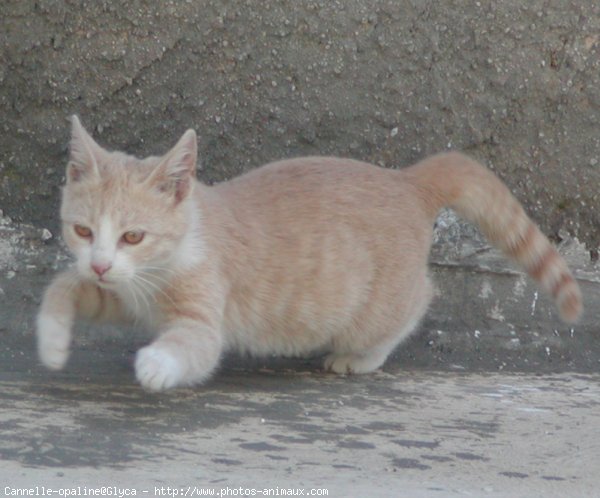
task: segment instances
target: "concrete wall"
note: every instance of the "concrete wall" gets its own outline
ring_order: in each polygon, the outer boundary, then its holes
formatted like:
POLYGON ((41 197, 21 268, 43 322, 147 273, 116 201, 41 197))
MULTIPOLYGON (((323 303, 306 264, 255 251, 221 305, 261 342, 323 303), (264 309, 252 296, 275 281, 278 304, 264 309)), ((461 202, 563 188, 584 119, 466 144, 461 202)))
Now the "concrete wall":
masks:
POLYGON ((300 1, 262 0, 234 1, 23 1, 3 3, 0 15, 0 40, 4 48, 0 66, 0 207, 12 218, 56 230, 58 190, 62 180, 68 132, 67 116, 77 112, 102 144, 144 155, 165 151, 188 126, 198 130, 203 168, 199 175, 206 181, 223 180, 271 159, 304 154, 334 154, 365 159, 389 167, 400 167, 427 154, 451 147, 472 153, 499 172, 550 235, 564 228, 596 248, 600 239, 597 223, 600 174, 600 5, 597 1, 425 1, 389 0, 300 1))

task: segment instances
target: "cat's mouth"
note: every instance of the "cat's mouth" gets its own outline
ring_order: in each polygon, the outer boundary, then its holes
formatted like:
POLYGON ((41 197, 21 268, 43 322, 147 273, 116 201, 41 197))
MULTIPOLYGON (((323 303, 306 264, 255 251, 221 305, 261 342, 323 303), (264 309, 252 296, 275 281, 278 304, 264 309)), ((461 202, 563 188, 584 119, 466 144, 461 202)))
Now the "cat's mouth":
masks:
POLYGON ((95 278, 95 283, 99 286, 105 288, 114 287, 116 283, 114 280, 111 280, 103 276, 102 276, 95 278))

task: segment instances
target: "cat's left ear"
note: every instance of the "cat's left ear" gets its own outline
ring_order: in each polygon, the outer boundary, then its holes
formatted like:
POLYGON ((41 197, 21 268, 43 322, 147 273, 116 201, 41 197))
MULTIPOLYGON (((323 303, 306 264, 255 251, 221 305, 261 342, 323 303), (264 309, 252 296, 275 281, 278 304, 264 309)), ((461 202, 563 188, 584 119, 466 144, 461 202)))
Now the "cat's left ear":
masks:
POLYGON ((151 184, 161 192, 166 192, 173 195, 176 204, 185 199, 192 190, 196 167, 197 157, 197 138, 194 130, 188 129, 183 135, 178 142, 160 161, 158 165, 148 178, 147 182, 151 184))
POLYGON ((71 129, 70 154, 69 161, 67 167, 67 182, 78 182, 87 177, 98 177, 98 159, 102 153, 102 149, 85 130, 77 116, 73 115, 71 118, 72 131, 71 129))

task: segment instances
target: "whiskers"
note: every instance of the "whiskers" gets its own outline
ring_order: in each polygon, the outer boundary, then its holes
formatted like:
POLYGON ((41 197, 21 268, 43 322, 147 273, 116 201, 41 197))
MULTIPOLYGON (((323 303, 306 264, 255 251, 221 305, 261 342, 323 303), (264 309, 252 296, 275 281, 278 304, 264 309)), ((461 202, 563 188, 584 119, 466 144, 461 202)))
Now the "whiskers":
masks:
POLYGON ((88 280, 75 271, 66 273, 63 288, 63 297, 67 299, 77 291, 77 286, 84 282, 100 287, 103 291, 114 293, 121 301, 126 312, 135 323, 151 320, 160 301, 165 302, 177 310, 177 305, 167 291, 171 284, 172 277, 178 272, 168 267, 154 266, 144 266, 133 270, 112 268, 105 280, 88 280))
POLYGON ((170 303, 173 307, 178 308, 171 296, 164 289, 170 285, 169 276, 176 272, 168 268, 151 266, 145 267, 136 269, 130 277, 122 281, 122 286, 130 296, 136 322, 141 318, 146 318, 152 315, 152 307, 156 305, 159 297, 163 298, 170 303))
POLYGON ((65 286, 63 290, 63 296, 62 294, 63 299, 68 299, 75 289, 80 283, 81 279, 77 273, 78 272, 70 271, 64 274, 65 282, 65 286))

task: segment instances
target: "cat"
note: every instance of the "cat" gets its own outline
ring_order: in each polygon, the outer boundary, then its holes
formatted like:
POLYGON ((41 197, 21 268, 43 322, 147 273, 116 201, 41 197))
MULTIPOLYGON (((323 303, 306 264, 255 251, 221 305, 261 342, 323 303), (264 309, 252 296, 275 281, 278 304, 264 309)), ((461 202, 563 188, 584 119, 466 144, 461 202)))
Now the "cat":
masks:
POLYGON ((448 206, 479 226, 490 242, 523 267, 544 291, 552 295, 563 321, 575 322, 583 310, 580 290, 566 264, 502 182, 491 171, 459 152, 445 152, 398 171, 353 160, 327 157, 305 157, 271 163, 211 188, 195 180, 197 141, 195 132, 189 129, 165 156, 142 159, 101 148, 73 115, 69 158, 62 195, 61 216, 64 240, 76 257, 76 263, 53 280, 43 297, 36 328, 40 361, 51 369, 61 369, 68 359, 74 320, 139 322, 158 333, 155 341, 136 352, 135 374, 143 388, 154 391, 201 383, 214 372, 224 352, 232 350, 253 355, 300 356, 325 353, 324 368, 340 374, 370 372, 382 366, 391 351, 416 328, 433 298, 427 265, 435 218, 441 207, 448 206))

